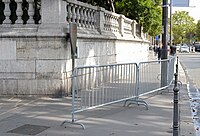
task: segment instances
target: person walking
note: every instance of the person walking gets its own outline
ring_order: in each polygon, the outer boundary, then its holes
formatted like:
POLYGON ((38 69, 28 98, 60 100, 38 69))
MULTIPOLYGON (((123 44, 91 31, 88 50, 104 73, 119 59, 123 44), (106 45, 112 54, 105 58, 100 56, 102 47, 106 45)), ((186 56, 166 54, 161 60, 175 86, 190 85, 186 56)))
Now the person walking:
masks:
POLYGON ((156 53, 157 51, 157 57, 159 61, 161 58, 161 43, 159 43, 158 47, 156 53))

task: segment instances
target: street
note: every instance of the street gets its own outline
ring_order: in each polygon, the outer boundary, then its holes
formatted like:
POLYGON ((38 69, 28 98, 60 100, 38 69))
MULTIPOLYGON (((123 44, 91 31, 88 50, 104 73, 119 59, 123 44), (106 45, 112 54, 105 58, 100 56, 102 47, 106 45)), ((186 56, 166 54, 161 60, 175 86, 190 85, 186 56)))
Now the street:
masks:
POLYGON ((200 100, 200 95, 199 91, 200 85, 199 77, 200 69, 200 53, 198 52, 196 53, 180 53, 178 54, 180 62, 181 63, 184 70, 186 74, 187 80, 187 87, 188 93, 190 100, 190 105, 191 109, 192 117, 196 131, 196 135, 199 136, 200 136, 200 100))
POLYGON ((180 61, 183 67, 184 68, 187 75, 190 81, 191 84, 191 82, 198 88, 200 88, 200 82, 199 78, 200 68, 200 53, 198 52, 196 53, 180 53, 178 54, 179 58, 180 61))

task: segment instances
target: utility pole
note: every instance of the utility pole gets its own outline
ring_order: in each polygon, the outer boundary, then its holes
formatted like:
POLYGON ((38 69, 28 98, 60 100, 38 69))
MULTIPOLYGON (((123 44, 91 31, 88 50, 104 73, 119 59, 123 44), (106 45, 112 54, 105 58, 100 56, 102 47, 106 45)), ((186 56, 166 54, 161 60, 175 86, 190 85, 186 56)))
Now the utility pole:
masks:
MULTIPOLYGON (((162 50, 161 59, 164 60, 162 59, 167 59, 168 57, 167 39, 168 27, 168 9, 169 3, 168 5, 168 0, 163 0, 162 9, 162 50)), ((161 64, 161 87, 167 86, 167 63, 166 61, 162 61, 161 64)))
POLYGON ((173 2, 172 4, 173 0, 170 0, 170 46, 172 46, 172 6, 173 2))

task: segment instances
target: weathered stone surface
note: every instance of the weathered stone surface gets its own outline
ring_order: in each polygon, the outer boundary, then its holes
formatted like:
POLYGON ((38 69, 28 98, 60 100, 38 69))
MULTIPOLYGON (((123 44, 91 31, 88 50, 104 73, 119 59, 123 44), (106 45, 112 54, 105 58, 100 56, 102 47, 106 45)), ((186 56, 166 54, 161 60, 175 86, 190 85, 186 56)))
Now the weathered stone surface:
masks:
POLYGON ((20 59, 36 59, 34 58, 41 59, 68 59, 71 57, 70 54, 70 46, 65 44, 67 43, 62 40, 64 39, 55 39, 55 41, 51 39, 48 39, 40 41, 31 41, 34 39, 30 39, 30 38, 23 41, 20 41, 17 45, 17 57, 20 59))
POLYGON ((5 73, 9 73, 18 72, 27 73, 25 72, 30 73, 36 72, 35 71, 35 60, 0 60, 0 72, 5 73))
POLYGON ((12 73, 7 72, 5 73, 0 73, 0 79, 35 79, 35 73, 31 73, 19 72, 20 73, 16 72, 12 73))
MULTIPOLYGON (((48 38, 44 37, 32 38, 28 38, 13 38, 15 39, 9 38, 7 45, 10 41, 14 41, 12 47, 12 54, 5 57, 8 59, 0 59, 0 94, 41 94, 45 95, 50 94, 56 94, 71 93, 71 84, 72 68, 71 51, 69 41, 64 38, 54 38, 56 37, 48 38), (16 55, 12 57, 13 53, 14 55, 16 51, 16 55)), ((134 62, 143 61, 147 60, 148 55, 147 51, 148 47, 148 43, 135 40, 110 39, 107 37, 102 38, 103 36, 100 38, 91 39, 89 38, 79 38, 77 43, 78 51, 78 57, 75 61, 75 66, 101 65, 118 63, 125 62, 134 62)))
POLYGON ((16 59, 16 41, 14 40, 7 39, 4 39, 0 40, 0 60, 11 60, 16 59))
POLYGON ((17 86, 18 81, 16 80, 0 80, 0 88, 1 94, 18 94, 18 88, 17 90, 18 84, 17 86))

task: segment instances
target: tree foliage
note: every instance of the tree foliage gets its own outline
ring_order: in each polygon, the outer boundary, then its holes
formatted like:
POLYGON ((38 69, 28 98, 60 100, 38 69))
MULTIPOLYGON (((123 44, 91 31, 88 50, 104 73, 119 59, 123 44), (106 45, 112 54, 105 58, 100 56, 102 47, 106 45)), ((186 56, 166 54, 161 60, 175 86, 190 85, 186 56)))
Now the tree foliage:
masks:
POLYGON ((176 11, 172 16, 172 31, 174 39, 175 40, 173 40, 175 44, 182 43, 192 43, 192 38, 195 31, 196 24, 194 22, 194 18, 190 16, 189 17, 189 13, 185 11, 176 11))
POLYGON ((197 41, 200 41, 200 20, 198 20, 196 27, 196 35, 197 41))
POLYGON ((119 0, 121 1, 116 1, 115 5, 116 9, 116 12, 119 13, 123 14, 127 17, 135 20, 141 25, 143 26, 143 31, 149 33, 152 37, 161 33, 162 17, 162 10, 160 4, 161 6, 161 0, 153 0, 155 1, 149 0, 119 0))
POLYGON ((90 4, 96 6, 104 7, 106 9, 110 11, 115 12, 115 9, 114 4, 115 0, 77 0, 79 1, 90 4))

